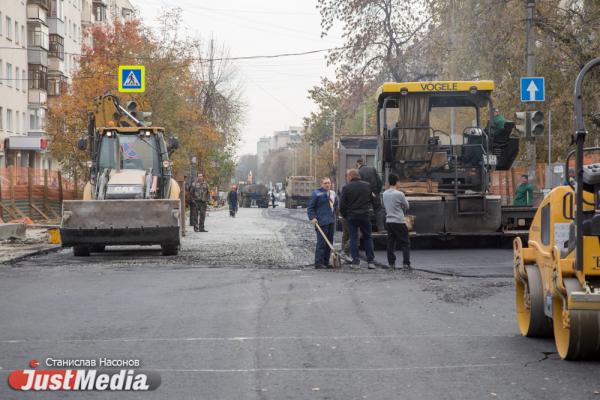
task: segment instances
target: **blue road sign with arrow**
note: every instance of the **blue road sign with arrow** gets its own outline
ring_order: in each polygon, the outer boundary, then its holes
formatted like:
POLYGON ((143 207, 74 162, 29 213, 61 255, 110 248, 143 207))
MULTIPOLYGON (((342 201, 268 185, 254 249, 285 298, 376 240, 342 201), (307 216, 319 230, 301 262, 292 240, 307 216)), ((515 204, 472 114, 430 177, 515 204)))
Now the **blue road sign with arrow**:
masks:
POLYGON ((545 82, 544 77, 522 77, 520 81, 520 92, 521 102, 538 102, 545 101, 545 82))

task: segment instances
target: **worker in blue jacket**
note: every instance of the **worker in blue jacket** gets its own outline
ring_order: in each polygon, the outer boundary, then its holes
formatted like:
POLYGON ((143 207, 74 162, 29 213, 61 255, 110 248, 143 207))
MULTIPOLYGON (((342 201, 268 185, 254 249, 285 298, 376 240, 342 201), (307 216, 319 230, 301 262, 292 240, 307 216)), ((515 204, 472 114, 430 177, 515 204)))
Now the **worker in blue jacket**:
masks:
POLYGON ((318 230, 316 224, 320 227, 331 244, 333 241, 335 226, 335 217, 337 205, 337 198, 334 191, 331 190, 331 182, 330 178, 323 178, 321 181, 321 187, 313 191, 307 207, 308 218, 315 227, 317 235, 317 242, 315 252, 315 263, 314 265, 316 269, 329 268, 331 267, 329 262, 331 254, 331 250, 318 230))

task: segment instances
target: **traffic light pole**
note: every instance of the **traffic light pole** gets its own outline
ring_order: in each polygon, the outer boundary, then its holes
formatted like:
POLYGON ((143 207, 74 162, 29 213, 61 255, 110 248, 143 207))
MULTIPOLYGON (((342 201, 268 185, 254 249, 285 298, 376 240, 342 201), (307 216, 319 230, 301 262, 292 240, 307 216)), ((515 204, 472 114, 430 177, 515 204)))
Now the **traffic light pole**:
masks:
MULTIPOLYGON (((536 67, 535 50, 535 28, 533 20, 535 9, 535 0, 527 0, 527 40, 526 47, 527 55, 526 59, 527 63, 527 76, 531 77, 536 76, 535 71, 536 67)), ((531 131, 531 124, 529 116, 527 114, 526 123, 526 128, 527 132, 526 137, 526 152, 529 163, 528 170, 528 174, 531 184, 537 189, 536 168, 536 157, 537 159, 535 137, 531 131)), ((530 112, 533 108, 531 101, 526 104, 526 110, 530 112)))

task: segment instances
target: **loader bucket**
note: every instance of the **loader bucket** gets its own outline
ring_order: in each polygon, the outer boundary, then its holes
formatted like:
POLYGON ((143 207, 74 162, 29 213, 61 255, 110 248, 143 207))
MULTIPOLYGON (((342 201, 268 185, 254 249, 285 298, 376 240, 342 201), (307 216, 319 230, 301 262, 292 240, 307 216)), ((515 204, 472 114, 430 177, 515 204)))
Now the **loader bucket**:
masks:
POLYGON ((94 245, 152 245, 157 244, 178 246, 180 242, 180 200, 143 200, 80 200, 64 201, 60 233, 63 247, 94 245))

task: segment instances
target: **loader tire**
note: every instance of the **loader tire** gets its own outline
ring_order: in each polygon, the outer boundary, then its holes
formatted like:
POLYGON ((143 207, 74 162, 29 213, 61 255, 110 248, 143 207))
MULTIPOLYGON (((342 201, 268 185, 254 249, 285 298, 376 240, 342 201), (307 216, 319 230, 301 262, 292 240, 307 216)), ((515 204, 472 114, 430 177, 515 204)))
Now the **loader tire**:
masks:
POLYGON ((178 254, 179 250, 179 245, 177 244, 162 244, 161 247, 161 254, 164 256, 174 256, 178 254))
POLYGON ((76 257, 86 257, 90 255, 90 248, 87 246, 73 246, 73 255, 76 257))

